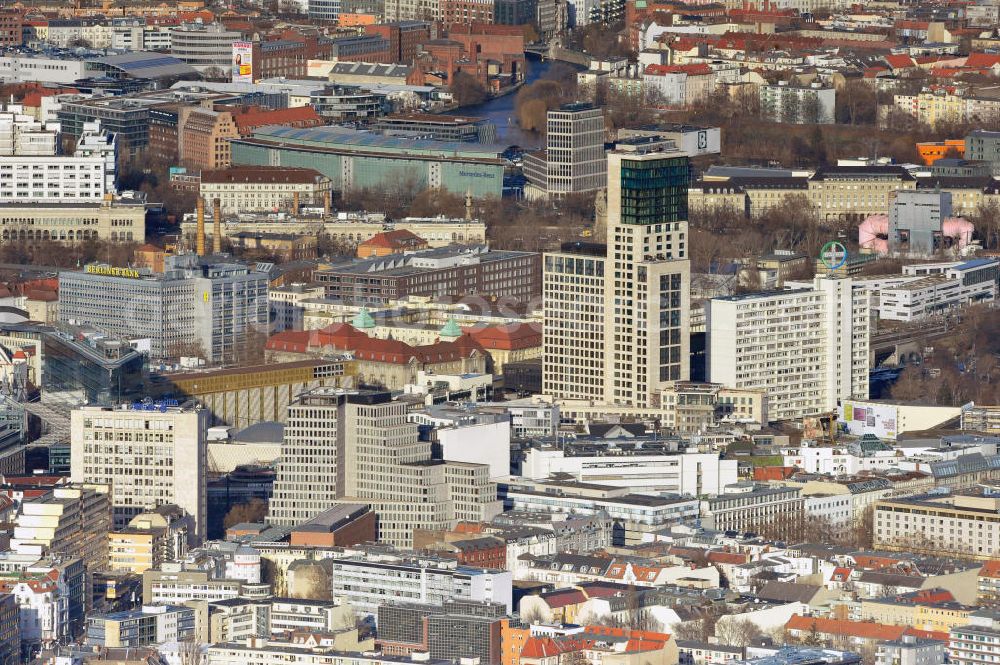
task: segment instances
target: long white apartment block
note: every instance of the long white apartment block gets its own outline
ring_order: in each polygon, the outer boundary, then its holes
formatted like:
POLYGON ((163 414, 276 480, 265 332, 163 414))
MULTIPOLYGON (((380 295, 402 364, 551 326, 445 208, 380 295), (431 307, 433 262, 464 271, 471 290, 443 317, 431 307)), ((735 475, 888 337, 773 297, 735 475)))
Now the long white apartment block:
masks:
POLYGON ((754 388, 767 390, 770 420, 783 420, 834 411, 840 399, 866 399, 868 393, 870 315, 870 291, 854 284, 852 279, 819 276, 810 288, 764 292, 712 299, 707 306, 707 372, 709 381, 736 388, 754 388))

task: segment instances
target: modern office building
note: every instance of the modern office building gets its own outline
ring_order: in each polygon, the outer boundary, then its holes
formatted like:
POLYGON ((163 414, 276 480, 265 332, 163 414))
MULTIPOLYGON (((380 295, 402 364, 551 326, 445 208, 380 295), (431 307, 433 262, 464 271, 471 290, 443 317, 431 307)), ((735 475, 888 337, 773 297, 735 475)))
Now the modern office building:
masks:
POLYGON ((533 197, 559 196, 574 193, 596 191, 607 186, 609 175, 604 142, 606 132, 603 109, 586 103, 573 103, 548 111, 546 121, 546 149, 539 153, 529 153, 524 156, 524 172, 529 184, 526 188, 526 196, 533 197))
POLYGON ((160 645, 169 642, 179 642, 191 639, 195 636, 196 608, 178 605, 148 605, 135 610, 87 616, 86 644, 93 647, 110 648, 122 647, 129 648, 160 645))
POLYGON ((381 117, 372 129, 386 135, 454 142, 469 142, 487 144, 494 144, 497 140, 497 130, 495 125, 484 118, 448 115, 414 113, 381 117))
POLYGON ((447 529, 455 519, 487 521, 502 511, 494 483, 489 482, 489 466, 431 459, 431 442, 419 440, 417 425, 406 421, 406 404, 392 401, 389 393, 318 389, 303 395, 290 409, 268 520, 270 524, 293 525, 309 520, 336 503, 368 504, 377 514, 379 540, 403 547, 412 546, 414 529, 447 529))
POLYGON ((202 24, 189 23, 174 27, 171 31, 171 55, 191 66, 200 73, 219 68, 224 75, 228 75, 232 69, 233 43, 243 39, 243 34, 235 30, 230 30, 220 23, 202 24))
POLYGON ((323 88, 313 91, 310 96, 310 104, 319 116, 329 123, 369 122, 382 115, 389 106, 384 94, 375 93, 368 86, 339 84, 327 84, 323 88))
POLYGON ((377 611, 377 622, 380 628, 377 644, 385 654, 409 656, 416 651, 427 651, 432 658, 478 658, 480 663, 501 663, 501 622, 506 619, 506 608, 502 603, 447 600, 441 606, 406 603, 381 604, 377 611))
POLYGON ((452 600, 499 603, 510 613, 512 605, 512 572, 462 566, 452 559, 441 559, 433 556, 407 557, 399 555, 370 556, 334 559, 331 570, 332 596, 345 598, 358 611, 375 615, 389 597, 398 602, 407 602, 441 606, 452 600))
POLYGON ((498 148, 468 143, 454 143, 408 139, 331 126, 306 129, 287 127, 269 127, 258 130, 252 137, 236 139, 232 143, 233 163, 238 165, 312 167, 331 179, 333 188, 339 192, 354 189, 387 190, 404 188, 418 191, 438 187, 461 196, 470 194, 474 197, 500 197, 503 183, 503 165, 498 148))
MULTIPOLYGON (((72 156, 56 155, 54 151, 47 155, 32 155, 16 154, 0 163, 0 200, 11 204, 94 203, 104 200, 107 194, 116 194, 117 164, 117 141, 115 136, 102 131, 97 123, 88 123, 78 141, 77 149, 72 156)), ((24 139, 21 134, 19 143, 23 145, 24 139)))
POLYGON ((134 516, 167 504, 175 504, 195 519, 195 540, 204 540, 206 527, 207 411, 191 407, 136 403, 132 406, 112 407, 86 406, 73 410, 71 420, 71 477, 74 482, 102 483, 112 487, 111 501, 115 529, 125 528, 134 516))
POLYGON ((763 389, 767 391, 769 419, 784 420, 833 411, 841 399, 867 399, 868 393, 870 315, 868 290, 846 278, 818 276, 810 288, 755 293, 712 299, 707 304, 707 373, 709 381, 736 388, 763 389))
POLYGON ((563 436, 534 440, 520 450, 519 477, 541 481, 553 477, 571 477, 583 483, 592 483, 627 489, 636 494, 671 494, 696 496, 721 493, 725 487, 738 481, 737 460, 719 459, 718 453, 679 452, 670 450, 671 446, 658 437, 629 436, 627 441, 636 445, 625 448, 620 446, 626 439, 579 435, 575 437, 563 436))
POLYGON ((452 297, 476 297, 508 303, 512 307, 519 308, 528 303, 540 293, 541 255, 529 252, 490 250, 486 244, 444 247, 401 254, 394 254, 338 265, 316 272, 315 280, 324 286, 326 297, 354 304, 381 305, 409 296, 452 297))
POLYGON ((1000 175, 1000 132, 984 130, 973 130, 964 140, 965 151, 964 155, 966 159, 987 162, 991 165, 993 176, 1000 175))
MULTIPOLYGON (((18 603, 14 595, 10 593, 1 593, 0 598, 0 665, 16 665, 20 662, 21 644, 19 624, 20 620, 18 603)), ((0 18, 0 23, 4 19, 0 18)))
POLYGON ((543 283, 545 308, 543 392, 567 399, 598 399, 607 404, 646 406, 654 400, 654 395, 675 382, 689 380, 689 333, 690 263, 687 259, 687 206, 688 158, 657 137, 639 137, 620 143, 617 149, 608 154, 608 246, 592 245, 565 246, 561 253, 546 255, 543 283))
POLYGON ((149 338, 151 358, 174 358, 184 355, 200 356, 211 362, 235 362, 247 356, 249 339, 254 330, 264 330, 268 320, 267 275, 253 271, 244 264, 216 262, 188 254, 167 257, 166 270, 161 274, 96 264, 89 265, 83 272, 60 272, 60 320, 67 323, 87 324, 121 339, 149 338))
POLYGON ((977 258, 966 261, 934 264, 919 264, 904 266, 903 273, 917 278, 895 285, 891 285, 878 289, 878 318, 887 320, 914 321, 931 316, 938 315, 976 303, 991 302, 997 299, 1000 280, 1000 260, 989 258, 977 258))

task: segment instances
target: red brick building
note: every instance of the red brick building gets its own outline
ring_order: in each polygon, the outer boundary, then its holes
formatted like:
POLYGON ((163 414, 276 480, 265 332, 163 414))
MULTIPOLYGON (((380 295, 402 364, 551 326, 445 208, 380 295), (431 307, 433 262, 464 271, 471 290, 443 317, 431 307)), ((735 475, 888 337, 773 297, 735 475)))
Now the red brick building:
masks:
POLYGON ((441 0, 440 6, 443 25, 449 28, 459 25, 469 25, 474 23, 491 26, 494 22, 494 3, 490 0, 441 0))
POLYGON ((282 109, 265 109, 253 106, 237 110, 233 109, 233 117, 241 137, 251 136, 257 128, 269 125, 281 125, 302 128, 316 127, 324 124, 323 120, 316 112, 312 106, 293 107, 282 109))
POLYGON ((254 80, 276 77, 301 78, 306 77, 308 70, 307 64, 309 60, 323 60, 330 59, 332 52, 332 39, 313 33, 303 33, 293 30, 267 35, 263 41, 253 41, 254 80))
POLYGON ((429 41, 432 37, 432 23, 414 20, 366 25, 363 32, 367 35, 379 36, 389 42, 389 62, 411 65, 418 54, 420 45, 429 41))
POLYGON ((19 12, 13 11, 0 11, 0 47, 14 46, 18 46, 22 44, 22 16, 19 12))

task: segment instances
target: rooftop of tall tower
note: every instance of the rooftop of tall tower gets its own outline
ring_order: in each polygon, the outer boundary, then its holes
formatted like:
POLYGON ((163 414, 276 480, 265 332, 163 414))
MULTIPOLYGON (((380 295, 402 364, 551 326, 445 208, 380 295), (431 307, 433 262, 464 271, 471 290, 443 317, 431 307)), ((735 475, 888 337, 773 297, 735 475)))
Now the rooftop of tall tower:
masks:
POLYGON ((645 136, 632 136, 618 140, 615 144, 613 152, 635 154, 664 153, 677 153, 677 157, 685 155, 677 146, 675 141, 659 135, 651 136, 647 135, 645 136))

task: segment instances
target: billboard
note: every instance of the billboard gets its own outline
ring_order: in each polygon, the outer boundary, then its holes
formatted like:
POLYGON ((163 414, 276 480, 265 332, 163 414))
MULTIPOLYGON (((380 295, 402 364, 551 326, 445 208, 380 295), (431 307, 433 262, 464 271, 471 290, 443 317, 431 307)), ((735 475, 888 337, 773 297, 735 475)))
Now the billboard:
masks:
POLYGON ((232 44, 232 73, 231 78, 233 82, 251 83, 254 81, 253 62, 253 50, 251 42, 239 41, 232 44))
POLYGON ((897 433, 898 407, 893 404, 884 404, 867 401, 856 401, 845 400, 840 409, 839 422, 844 425, 849 433, 856 436, 871 434, 884 439, 895 439, 897 433))

